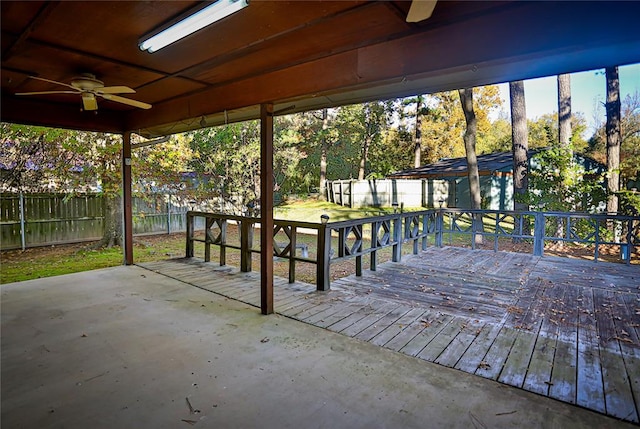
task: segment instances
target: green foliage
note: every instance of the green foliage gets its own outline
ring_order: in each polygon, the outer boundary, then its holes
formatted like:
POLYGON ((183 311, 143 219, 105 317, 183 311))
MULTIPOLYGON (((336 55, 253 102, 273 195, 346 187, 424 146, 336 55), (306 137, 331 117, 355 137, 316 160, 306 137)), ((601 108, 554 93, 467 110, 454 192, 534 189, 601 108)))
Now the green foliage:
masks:
POLYGON ((525 193, 519 202, 525 203, 533 209, 543 211, 564 211, 597 212, 606 198, 606 193, 602 183, 604 178, 595 171, 586 171, 584 167, 575 161, 570 149, 564 149, 557 146, 540 151, 532 157, 529 172, 529 191, 525 193))
MULTIPOLYGON (((260 197, 260 129, 258 121, 248 121, 224 126, 202 129, 188 133, 187 138, 193 155, 188 164, 189 169, 199 174, 201 179, 195 184, 195 196, 201 200, 219 197, 233 208, 234 213, 243 213, 245 209, 260 197)), ((296 147, 300 137, 281 122, 275 126, 274 141, 274 191, 285 193, 294 192, 299 189, 297 179, 302 177, 298 172, 298 167, 302 154, 296 147)))
MULTIPOLYGON (((640 94, 637 90, 634 94, 629 95, 622 100, 621 113, 621 122, 620 124, 622 139, 620 151, 620 176, 623 189, 627 183, 631 187, 636 187, 640 180, 640 94)), ((606 163, 606 143, 605 126, 603 125, 596 130, 592 137, 588 142, 588 146, 585 151, 596 160, 606 163)))
POLYGON ((640 216, 640 193, 627 190, 618 192, 619 200, 619 214, 629 216, 640 216))
MULTIPOLYGON (((555 112, 543 115, 535 121, 529 120, 528 125, 529 148, 532 149, 549 147, 557 145, 559 141, 559 131, 558 114, 555 112)), ((587 125, 583 115, 579 113, 573 113, 571 117, 571 142, 574 152, 581 153, 586 150, 588 144, 582 136, 586 129, 587 125)))

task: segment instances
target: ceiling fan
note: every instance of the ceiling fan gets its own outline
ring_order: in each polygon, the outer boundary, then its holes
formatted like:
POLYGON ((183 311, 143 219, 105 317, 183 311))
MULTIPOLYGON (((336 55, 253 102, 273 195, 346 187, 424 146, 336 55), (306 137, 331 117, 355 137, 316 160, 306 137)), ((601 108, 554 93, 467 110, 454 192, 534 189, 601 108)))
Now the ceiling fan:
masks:
POLYGON ((69 84, 34 76, 30 76, 30 78, 47 82, 67 87, 70 90, 60 90, 18 93, 14 94, 20 96, 54 94, 81 94, 84 111, 96 111, 98 108, 97 97, 101 97, 108 100, 143 109, 149 109, 153 106, 149 104, 116 95, 117 94, 128 94, 137 92, 133 89, 126 86, 113 86, 105 87, 103 82, 99 80, 93 74, 85 73, 77 77, 74 77, 69 84))
POLYGON ((436 5, 437 0, 413 0, 406 18, 406 22, 419 22, 430 18, 436 5))

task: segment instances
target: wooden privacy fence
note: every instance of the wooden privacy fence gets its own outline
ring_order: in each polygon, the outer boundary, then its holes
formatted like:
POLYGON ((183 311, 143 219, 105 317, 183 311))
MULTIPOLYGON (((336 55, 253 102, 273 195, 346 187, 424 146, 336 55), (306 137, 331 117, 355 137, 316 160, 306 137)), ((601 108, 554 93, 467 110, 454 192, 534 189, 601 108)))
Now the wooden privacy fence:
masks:
MULTIPOLYGON (((0 248, 4 250, 96 240, 102 237, 104 229, 104 200, 101 195, 93 194, 76 195, 43 193, 43 194, 2 193, 0 201, 0 248)), ((140 198, 133 198, 133 231, 135 235, 181 232, 186 230, 186 220, 187 204, 174 196, 158 194, 140 198)))
MULTIPOLYGON (((328 290, 330 286, 330 264, 344 259, 355 259, 355 275, 362 276, 362 258, 369 254, 371 271, 377 269, 378 252, 384 248, 392 248, 392 261, 399 262, 402 257, 402 246, 408 244, 414 255, 432 245, 442 247, 447 239, 452 243, 455 236, 457 243, 467 241, 472 249, 476 249, 475 237, 481 235, 484 239, 494 243, 494 250, 498 250, 499 242, 525 241, 532 244, 532 254, 543 257, 545 242, 564 242, 592 246, 594 262, 600 260, 599 248, 604 245, 618 246, 622 258, 628 265, 640 244, 640 217, 556 212, 512 212, 488 210, 436 209, 408 212, 338 222, 320 223, 274 220, 274 243, 273 256, 289 261, 289 282, 294 283, 296 262, 316 264, 316 286, 318 290, 328 290), (315 244, 302 255, 297 255, 297 249, 305 250, 304 246, 298 245, 297 234, 303 230, 316 236, 315 244), (550 233, 557 230, 558 222, 563 224, 565 233, 561 238, 550 233)), ((255 242, 254 229, 259 223, 259 218, 190 211, 187 215, 186 257, 194 257, 194 244, 200 242, 204 244, 204 258, 207 263, 211 260, 211 245, 219 246, 219 264, 225 266, 227 248, 240 251, 240 271, 251 272, 252 254, 261 252, 260 245, 255 242), (238 233, 232 240, 227 233, 229 223, 237 224, 238 233), (195 230, 196 221, 204 225, 204 232, 197 236, 195 230)))

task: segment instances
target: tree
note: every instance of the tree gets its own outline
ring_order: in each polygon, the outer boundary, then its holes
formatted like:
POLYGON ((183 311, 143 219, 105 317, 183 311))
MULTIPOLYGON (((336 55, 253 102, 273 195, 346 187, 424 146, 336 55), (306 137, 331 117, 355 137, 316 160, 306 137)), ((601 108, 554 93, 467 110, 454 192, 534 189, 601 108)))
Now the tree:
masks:
MULTIPOLYGON (((467 164, 467 171, 469 183, 471 206, 472 209, 481 209, 481 199, 479 177, 476 153, 476 142, 477 122, 473 107, 473 88, 458 89, 459 96, 466 123, 466 130, 464 136, 464 141, 467 164)), ((482 232, 482 216, 474 216, 475 229, 482 232)), ((475 237, 476 244, 482 244, 482 235, 478 233, 475 237)))
MULTIPOLYGON (((455 91, 431 94, 425 98, 422 122, 422 164, 431 163, 443 158, 461 157, 465 155, 465 150, 462 138, 466 128, 466 123, 459 96, 455 91)), ((490 117, 491 113, 500 109, 501 103, 497 86, 492 85, 474 88, 473 107, 477 122, 476 147, 477 153, 487 153, 492 151, 496 139, 490 117)))
POLYGON ((415 131, 414 158, 414 168, 417 168, 421 166, 422 134, 422 128, 423 106, 423 99, 422 95, 418 95, 416 98, 415 131))
POLYGON ((336 145, 340 150, 340 155, 345 165, 344 169, 350 168, 349 176, 344 176, 340 178, 355 177, 361 180, 370 175, 377 176, 378 172, 371 164, 369 158, 371 151, 381 144, 389 127, 393 108, 393 100, 388 101, 378 101, 361 104, 344 106, 336 110, 336 117, 332 128, 336 135, 336 145))
MULTIPOLYGON (((565 190, 567 183, 568 167, 571 166, 573 159, 573 152, 571 148, 571 97, 570 74, 562 74, 557 76, 558 100, 558 114, 559 142, 560 156, 564 159, 559 163, 560 181, 560 187, 565 190)), ((557 218, 556 237, 564 237, 564 227, 561 218, 557 218)), ((564 242, 560 241, 558 245, 563 246, 564 242)))
POLYGON ((7 156, 14 156, 14 161, 3 162, 8 168, 10 177, 6 184, 11 189, 33 192, 42 191, 51 191, 73 193, 96 190, 103 196, 105 203, 103 238, 93 247, 109 247, 122 244, 121 170, 120 156, 122 144, 122 136, 111 134, 63 130, 50 128, 3 124, 3 145, 11 141, 12 150, 6 152, 7 156))
POLYGON ((360 113, 363 127, 361 135, 362 147, 360 160, 358 170, 358 180, 363 180, 366 174, 369 151, 372 145, 380 141, 383 132, 388 127, 390 119, 390 104, 383 102, 370 102, 364 104, 360 113))
POLYGON ((68 137, 67 131, 41 127, 27 126, 5 123, 1 123, 2 132, 0 158, 0 171, 2 179, 2 190, 17 192, 45 192, 63 187, 65 183, 57 178, 58 162, 61 158, 70 161, 64 165, 75 164, 68 157, 73 154, 63 153, 62 141, 68 137))
POLYGON ((620 123, 621 109, 619 93, 619 87, 618 66, 613 67, 608 67, 605 69, 606 81, 606 94, 607 99, 606 106, 607 119, 606 123, 607 161, 608 178, 607 183, 607 188, 609 194, 607 204, 607 213, 618 213, 618 196, 617 194, 620 189, 620 150, 621 140, 620 123))
POLYGON ((322 111, 322 133, 321 138, 320 161, 320 170, 319 189, 320 199, 325 201, 326 197, 327 166, 328 142, 328 138, 327 134, 328 126, 328 109, 324 108, 322 111))
POLYGON ((514 193, 514 211, 524 211, 528 210, 527 204, 523 202, 523 197, 527 191, 528 187, 528 139, 525 100, 524 85, 524 81, 515 81, 509 83, 510 93, 510 102, 512 122, 513 171, 514 193))
POLYGON ((559 140, 560 146, 568 150, 570 149, 571 135, 571 97, 570 74, 562 74, 557 76, 558 96, 558 111, 559 133, 559 140))
MULTIPOLYGON (((260 196, 260 133, 258 121, 248 121, 223 126, 201 129, 188 133, 189 144, 194 153, 193 158, 189 164, 189 168, 200 176, 197 192, 197 199, 202 202, 217 199, 220 203, 217 209, 240 214, 246 213, 260 196)), ((274 123, 274 192, 287 193, 297 190, 298 165, 302 155, 297 148, 299 136, 290 125, 292 117, 279 117, 274 123)))

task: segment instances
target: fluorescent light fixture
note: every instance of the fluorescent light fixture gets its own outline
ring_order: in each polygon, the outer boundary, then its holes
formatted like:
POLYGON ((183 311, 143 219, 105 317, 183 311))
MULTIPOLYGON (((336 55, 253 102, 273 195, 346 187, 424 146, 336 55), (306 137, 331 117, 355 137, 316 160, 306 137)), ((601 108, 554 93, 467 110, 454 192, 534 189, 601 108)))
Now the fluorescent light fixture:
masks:
POLYGON ((216 2, 181 20, 175 24, 152 36, 144 39, 139 45, 140 49, 153 53, 191 34, 248 6, 248 0, 218 0, 216 2))

